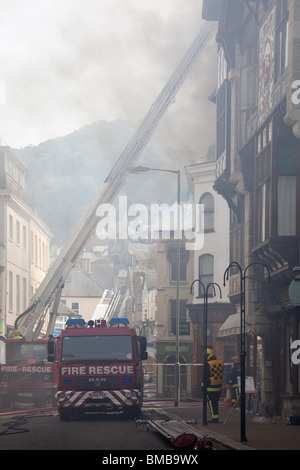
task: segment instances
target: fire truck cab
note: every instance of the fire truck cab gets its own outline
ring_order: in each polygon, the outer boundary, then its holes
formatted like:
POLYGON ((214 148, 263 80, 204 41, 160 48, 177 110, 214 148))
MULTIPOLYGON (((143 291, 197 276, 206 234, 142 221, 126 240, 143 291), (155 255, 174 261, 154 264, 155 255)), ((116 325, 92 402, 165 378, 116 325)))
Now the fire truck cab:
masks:
MULTIPOLYGON (((65 329, 61 331, 60 344, 58 390, 56 397, 59 415, 62 420, 68 419, 69 415, 92 412, 105 413, 122 413, 131 418, 138 417, 141 411, 143 394, 143 375, 142 360, 149 358, 146 349, 146 338, 137 336, 135 330, 129 327, 127 319, 118 318, 110 320, 109 325, 103 320, 85 323, 83 319, 69 319, 65 329)), ((53 360, 53 341, 49 339, 49 360, 53 360)))
MULTIPOLYGON (((48 362, 47 339, 41 339, 34 341, 27 341, 24 339, 3 339, 0 340, 0 408, 5 410, 10 408, 14 405, 24 407, 25 404, 34 405, 40 407, 52 407, 55 403, 55 394, 57 390, 57 364, 48 362)), ((54 340, 53 347, 53 353, 56 354, 56 344, 54 340)))

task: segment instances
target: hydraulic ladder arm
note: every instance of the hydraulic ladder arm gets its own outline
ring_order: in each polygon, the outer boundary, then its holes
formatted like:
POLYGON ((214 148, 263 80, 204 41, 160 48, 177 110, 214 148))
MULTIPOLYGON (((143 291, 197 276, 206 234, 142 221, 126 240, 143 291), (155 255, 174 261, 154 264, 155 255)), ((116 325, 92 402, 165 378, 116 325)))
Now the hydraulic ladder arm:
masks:
POLYGON ((50 316, 51 320, 48 324, 47 334, 52 334, 56 316, 61 291, 66 278, 73 267, 86 244, 95 231, 100 218, 97 214, 97 209, 100 204, 113 202, 120 189, 125 183, 127 171, 137 160, 150 139, 167 109, 174 101, 177 93, 185 81, 194 63, 214 32, 214 28, 205 26, 196 37, 184 56, 144 118, 133 137, 123 151, 85 215, 75 228, 69 239, 37 290, 32 300, 29 308, 16 319, 15 326, 27 340, 34 340, 39 337, 44 326, 47 311, 55 304, 50 316))

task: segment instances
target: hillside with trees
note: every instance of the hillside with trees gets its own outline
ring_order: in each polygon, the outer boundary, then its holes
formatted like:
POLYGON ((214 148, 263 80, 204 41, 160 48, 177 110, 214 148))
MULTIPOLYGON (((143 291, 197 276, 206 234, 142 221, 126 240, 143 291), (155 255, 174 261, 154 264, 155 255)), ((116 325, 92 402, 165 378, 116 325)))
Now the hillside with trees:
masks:
MULTIPOLYGON (((66 136, 44 142, 37 146, 29 146, 19 150, 15 150, 29 170, 26 176, 26 185, 25 200, 42 218, 54 234, 54 243, 59 245, 65 243, 73 228, 78 222, 102 185, 120 155, 136 131, 136 124, 119 120, 111 122, 101 121, 82 128, 66 136)), ((176 182, 174 178, 165 183, 166 174, 153 174, 128 175, 126 184, 121 193, 126 194, 131 203, 136 202, 148 204, 154 201, 174 203, 176 192, 176 182), (174 192, 172 188, 174 182, 174 192)), ((149 166, 163 167, 165 154, 167 150, 150 142, 143 152, 138 164, 145 164, 149 166)))

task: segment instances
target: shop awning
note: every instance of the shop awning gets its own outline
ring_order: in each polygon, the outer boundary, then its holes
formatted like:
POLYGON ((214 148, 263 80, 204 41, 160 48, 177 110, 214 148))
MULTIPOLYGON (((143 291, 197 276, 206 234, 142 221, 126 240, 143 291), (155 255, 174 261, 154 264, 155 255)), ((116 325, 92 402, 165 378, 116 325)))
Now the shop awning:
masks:
MULTIPOLYGON (((226 337, 240 334, 240 313, 236 314, 230 315, 220 328, 218 333, 218 337, 226 337)), ((246 322, 245 332, 249 334, 250 330, 249 327, 246 322)))

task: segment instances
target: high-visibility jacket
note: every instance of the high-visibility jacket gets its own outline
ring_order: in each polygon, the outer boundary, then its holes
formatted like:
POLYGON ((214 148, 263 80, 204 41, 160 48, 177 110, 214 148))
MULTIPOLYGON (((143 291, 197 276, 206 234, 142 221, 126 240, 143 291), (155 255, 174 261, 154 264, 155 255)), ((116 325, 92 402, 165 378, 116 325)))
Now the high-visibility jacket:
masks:
MULTIPOLYGON (((207 362, 207 368, 205 368, 204 373, 204 374, 207 378, 207 391, 217 391, 222 389, 224 366, 224 365, 222 361, 217 359, 214 359, 207 362)), ((202 388, 203 386, 203 381, 202 383, 202 388)))
POLYGON ((215 387, 222 386, 223 380, 224 365, 222 361, 217 359, 209 361, 208 360, 209 372, 209 385, 213 387, 215 387))

